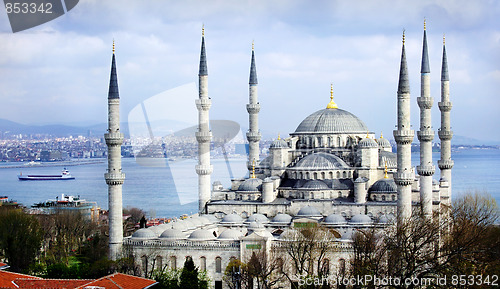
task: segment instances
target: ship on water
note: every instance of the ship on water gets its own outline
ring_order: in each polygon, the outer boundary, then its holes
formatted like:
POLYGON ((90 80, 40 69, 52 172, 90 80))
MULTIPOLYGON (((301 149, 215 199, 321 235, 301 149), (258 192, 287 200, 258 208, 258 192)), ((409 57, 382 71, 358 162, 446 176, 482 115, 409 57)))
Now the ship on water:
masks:
POLYGON ((71 180, 76 178, 70 174, 72 173, 70 173, 65 167, 60 174, 56 175, 23 175, 22 172, 18 175, 18 179, 22 181, 29 180, 71 180))
POLYGON ((100 209, 96 202, 88 201, 84 199, 81 199, 79 195, 77 196, 62 194, 61 197, 58 196, 54 199, 47 200, 39 203, 35 203, 32 207, 33 213, 46 214, 52 214, 58 211, 68 211, 79 212, 85 216, 93 221, 97 221, 99 218, 99 213, 100 209))

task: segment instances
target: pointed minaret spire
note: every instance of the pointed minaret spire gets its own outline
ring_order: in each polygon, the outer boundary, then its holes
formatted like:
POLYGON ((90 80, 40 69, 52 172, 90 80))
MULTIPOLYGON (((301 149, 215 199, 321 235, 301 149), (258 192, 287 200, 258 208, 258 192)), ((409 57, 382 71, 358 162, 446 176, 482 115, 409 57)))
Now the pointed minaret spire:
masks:
POLYGON ((407 65, 405 47, 405 31, 403 30, 402 51, 400 68, 399 79, 398 89, 398 93, 410 93, 410 89, 409 82, 407 65))
POLYGON ((120 130, 120 121, 119 108, 120 100, 118 90, 118 85, 115 58, 115 46, 113 40, 113 50, 111 72, 108 96, 108 129, 104 136, 108 149, 108 167, 107 171, 104 175, 108 188, 108 203, 109 211, 108 215, 109 225, 109 259, 116 260, 120 258, 123 238, 122 193, 122 185, 126 175, 122 172, 121 161, 121 147, 124 137, 120 130))
POLYGON ((255 53, 254 44, 252 41, 252 48, 251 63, 249 81, 249 104, 247 104, 247 111, 249 114, 249 129, 246 134, 249 145, 249 152, 247 166, 250 172, 251 170, 255 171, 255 167, 251 167, 253 163, 259 163, 260 159, 260 152, 259 143, 261 139, 261 134, 259 130, 259 122, 258 115, 260 111, 260 104, 258 100, 258 85, 256 68, 255 61, 255 53))
POLYGON ((199 76, 204 76, 208 75, 207 62, 206 58, 205 45, 205 41, 204 32, 205 30, 203 25, 202 30, 202 39, 201 50, 200 59, 199 72, 199 76))
POLYGON ((113 47, 112 62, 110 78, 109 90, 108 95, 108 99, 118 98, 119 100, 119 93, 118 86, 116 69, 115 52, 115 43, 113 39, 113 47))
POLYGON ((411 217, 412 206, 411 193, 411 186, 414 180, 414 173, 411 162, 411 146, 414 136, 414 132, 411 128, 410 123, 410 94, 408 74, 406 61, 405 44, 405 35, 403 30, 403 40, 399 79, 397 97, 397 130, 393 131, 394 138, 397 144, 397 171, 394 177, 395 182, 397 186, 398 197, 397 202, 397 211, 398 223, 402 224, 411 217))
POLYGON ((420 143, 420 164, 417 168, 417 171, 420 176, 420 199, 423 215, 428 218, 432 218, 432 196, 433 192, 432 183, 432 177, 435 171, 432 158, 432 142, 435 133, 432 129, 431 112, 434 100, 430 94, 430 71, 427 46, 427 42, 425 20, 424 21, 424 30, 422 55, 421 78, 421 95, 417 98, 417 102, 420 109, 420 129, 417 133, 418 139, 420 143))
POLYGON ((450 114, 452 107, 452 102, 450 101, 449 90, 449 79, 447 59, 444 35, 443 38, 443 53, 441 77, 441 100, 438 104, 441 114, 441 126, 438 133, 441 143, 441 157, 438 162, 438 166, 441 172, 440 180, 441 186, 441 194, 440 198, 442 203, 447 207, 451 206, 452 183, 452 174, 451 172, 454 162, 451 158, 451 140, 453 136, 453 131, 451 131, 450 114))
POLYGON ((423 43, 422 56, 421 73, 430 73, 429 59, 428 56, 427 39, 426 32, 426 28, 425 19, 424 21, 424 26, 423 43))

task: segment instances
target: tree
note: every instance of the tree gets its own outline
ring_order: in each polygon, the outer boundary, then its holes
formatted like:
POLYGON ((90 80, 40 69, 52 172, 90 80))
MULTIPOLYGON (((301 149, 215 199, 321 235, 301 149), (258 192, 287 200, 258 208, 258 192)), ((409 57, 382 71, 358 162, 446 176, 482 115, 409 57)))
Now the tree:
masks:
POLYGON ((157 270, 153 271, 152 276, 158 283, 154 288, 163 289, 208 289, 209 280, 204 272, 199 272, 198 268, 195 266, 193 261, 191 257, 187 257, 185 261, 184 266, 181 270, 171 269, 165 267, 161 270, 157 270))
POLYGON ((3 255, 6 259, 12 271, 17 272, 22 272, 28 270, 29 266, 33 263, 40 252, 43 238, 43 232, 37 219, 30 215, 25 214, 19 209, 6 209, 0 207, 0 255, 3 255))

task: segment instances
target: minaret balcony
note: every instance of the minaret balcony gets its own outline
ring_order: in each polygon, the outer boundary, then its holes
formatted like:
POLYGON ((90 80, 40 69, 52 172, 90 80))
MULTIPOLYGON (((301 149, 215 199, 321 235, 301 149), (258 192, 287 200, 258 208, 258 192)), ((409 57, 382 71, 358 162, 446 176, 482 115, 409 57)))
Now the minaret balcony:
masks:
POLYGON ((454 165, 454 161, 450 159, 451 160, 440 160, 438 161, 438 165, 439 169, 443 170, 444 169, 452 169, 453 165, 454 165))
POLYGON ((448 102, 438 102, 438 106, 440 110, 440 111, 445 112, 449 112, 452 108, 452 102, 446 101, 448 102))
POLYGON ((417 102, 420 108, 429 109, 431 109, 433 105, 434 100, 433 97, 417 97, 417 102))
POLYGON ((198 110, 208 111, 210 109, 211 105, 211 99, 209 98, 199 98, 195 100, 196 106, 198 110))
POLYGON ((251 114, 258 113, 260 112, 260 104, 258 103, 256 104, 248 104, 246 105, 247 111, 247 112, 251 114))
POLYGON ((451 140, 453 136, 453 131, 447 130, 440 130, 438 131, 438 135, 440 139, 441 140, 451 140))
POLYGON ((210 175, 212 173, 213 169, 213 165, 196 165, 195 168, 197 174, 200 175, 210 175))
POLYGON ((107 184, 110 185, 122 185, 124 181, 125 177, 125 174, 120 172, 114 172, 110 173, 105 173, 104 176, 107 184))
POLYGON ((414 138, 414 131, 412 130, 394 130, 393 133, 393 135, 397 144, 411 144, 414 138))
POLYGON ((261 137, 261 133, 259 132, 252 132, 250 131, 246 133, 247 139, 250 142, 256 142, 260 141, 261 137))
POLYGON ((195 137, 196 135, 197 142, 201 143, 205 143, 210 142, 212 137, 212 133, 211 131, 205 132, 201 132, 197 131, 199 132, 195 132, 195 137))
POLYGON ((122 145, 124 137, 123 133, 116 132, 114 133, 105 133, 104 136, 105 140, 107 145, 112 146, 118 146, 122 145))
POLYGON ((417 132, 417 136, 419 140, 419 141, 424 142, 429 142, 433 140, 434 138, 435 132, 432 130, 422 130, 424 131, 419 131, 417 132))
POLYGON ((397 185, 406 186, 410 185, 414 182, 415 176, 413 171, 409 172, 401 172, 403 173, 396 172, 396 174, 394 176, 394 180, 397 185))
POLYGON ((417 171, 420 176, 432 176, 435 172, 435 166, 431 165, 427 165, 423 166, 417 166, 417 171))

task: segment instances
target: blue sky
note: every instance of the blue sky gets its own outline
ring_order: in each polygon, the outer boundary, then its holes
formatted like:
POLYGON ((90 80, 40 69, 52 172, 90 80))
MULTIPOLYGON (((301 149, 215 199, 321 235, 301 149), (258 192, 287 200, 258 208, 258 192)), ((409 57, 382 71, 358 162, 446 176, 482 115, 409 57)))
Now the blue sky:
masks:
MULTIPOLYGON (((373 132, 391 137, 396 121, 396 95, 401 49, 401 30, 406 29, 406 44, 411 88, 413 129, 419 130, 417 98, 420 93, 420 66, 424 17, 427 22, 427 27, 431 73, 431 93, 435 100, 433 111, 433 130, 439 129, 440 77, 443 33, 445 33, 451 83, 452 125, 455 134, 486 140, 500 141, 499 87, 500 83, 500 1, 298 1, 294 0, 260 1, 143 1, 135 0, 113 1, 81 0, 79 5, 63 16, 41 26, 13 34, 4 9, 0 9, 0 118, 25 123, 93 124, 106 122, 108 88, 112 40, 116 41, 118 73, 123 120, 134 107, 159 93, 197 81, 201 28, 205 24, 209 79, 209 93, 213 102, 210 114, 213 119, 234 120, 246 128, 248 120, 245 105, 248 101, 248 84, 251 44, 254 40, 259 84, 260 126, 264 133, 282 136, 295 130, 302 119, 325 106, 329 102, 330 83, 333 83, 335 100, 338 106, 360 117, 373 132)), ((164 110, 171 112, 173 106, 178 114, 194 109, 194 100, 172 100, 164 110)), ((175 113, 168 113, 170 118, 177 118, 175 113)))

